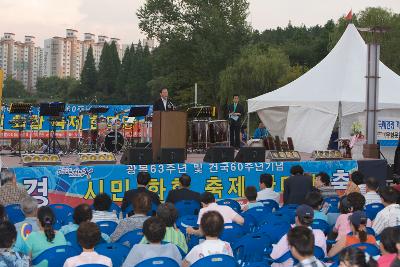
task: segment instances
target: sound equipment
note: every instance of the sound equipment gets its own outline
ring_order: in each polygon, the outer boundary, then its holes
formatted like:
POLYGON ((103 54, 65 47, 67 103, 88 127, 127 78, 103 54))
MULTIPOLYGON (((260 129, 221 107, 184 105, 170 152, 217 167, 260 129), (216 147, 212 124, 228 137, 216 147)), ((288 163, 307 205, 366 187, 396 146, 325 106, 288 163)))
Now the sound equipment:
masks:
POLYGON ((268 153, 267 158, 271 160, 269 161, 300 161, 301 159, 301 157, 298 151, 268 151, 268 153))
POLYGON ((22 154, 21 158, 24 166, 37 166, 56 165, 61 165, 61 160, 59 156, 60 155, 46 154, 22 154))
POLYGON ((212 147, 207 150, 203 160, 203 162, 213 163, 230 162, 234 162, 234 154, 235 152, 234 147, 212 147))
POLYGON ((236 163, 237 162, 265 162, 265 159, 266 151, 264 147, 241 147, 235 158, 236 163))
POLYGON ((112 153, 104 152, 101 152, 97 153, 80 153, 78 154, 79 158, 79 161, 80 165, 88 165, 107 164, 114 164, 116 163, 116 159, 114 154, 112 153))
POLYGON ((288 137, 287 140, 287 141, 289 148, 290 151, 294 151, 294 146, 293 142, 292 137, 288 137))
POLYGON ((266 150, 276 150, 276 149, 273 137, 272 136, 268 136, 267 139, 266 146, 266 150))
POLYGON ((161 148, 160 155, 159 163, 165 164, 178 163, 184 163, 186 158, 186 149, 184 148, 161 148))
POLYGON ((275 145, 275 149, 278 151, 282 151, 281 143, 280 138, 279 136, 275 136, 274 145, 275 145))
POLYGON ((120 162, 121 164, 130 165, 141 165, 152 164, 152 162, 153 152, 151 148, 137 147, 133 148, 130 148, 124 152, 121 158, 120 162))
POLYGON ((343 157, 339 150, 317 150, 312 152, 312 158, 314 158, 316 160, 333 160, 342 159, 343 157))

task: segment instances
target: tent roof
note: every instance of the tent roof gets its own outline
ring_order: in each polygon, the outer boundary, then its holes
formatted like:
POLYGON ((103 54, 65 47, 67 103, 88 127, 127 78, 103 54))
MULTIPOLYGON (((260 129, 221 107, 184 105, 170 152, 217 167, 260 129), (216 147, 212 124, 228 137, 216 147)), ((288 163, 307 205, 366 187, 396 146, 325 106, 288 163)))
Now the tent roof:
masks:
MULTIPOLYGON (((329 113, 337 115, 339 102, 345 103, 342 107, 344 115, 360 112, 364 111, 366 95, 366 74, 367 46, 356 28, 353 24, 349 24, 343 35, 331 52, 317 65, 299 78, 288 84, 276 90, 248 100, 249 112, 254 112, 272 107, 287 106, 300 106, 309 107, 329 113)), ((381 62, 379 68, 380 73, 379 88, 379 96, 380 108, 395 108, 400 106, 400 77, 381 62)))

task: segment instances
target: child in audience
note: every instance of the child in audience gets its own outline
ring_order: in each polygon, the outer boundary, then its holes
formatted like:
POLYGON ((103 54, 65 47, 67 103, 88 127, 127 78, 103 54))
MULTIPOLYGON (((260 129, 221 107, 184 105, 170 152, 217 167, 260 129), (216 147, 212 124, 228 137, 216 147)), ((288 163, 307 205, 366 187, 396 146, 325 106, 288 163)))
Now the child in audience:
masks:
POLYGON ((372 257, 366 256, 366 254, 361 249, 357 248, 350 247, 343 250, 340 254, 340 267, 375 267, 377 266, 376 262, 372 257))
POLYGON ((314 246, 315 242, 314 237, 312 230, 307 227, 303 226, 296 226, 289 231, 287 235, 287 239, 290 250, 294 258, 296 258, 299 262, 295 267, 324 267, 325 265, 314 256, 314 246))
POLYGON ((117 223, 119 222, 117 215, 115 211, 108 211, 112 205, 112 201, 110 197, 105 193, 100 193, 94 198, 93 205, 94 211, 93 209, 92 216, 92 222, 107 221, 113 221, 117 223))
POLYGON ((233 256, 233 253, 229 243, 226 242, 219 239, 219 237, 224 227, 224 220, 222 216, 219 212, 215 211, 208 211, 202 215, 200 224, 200 228, 202 232, 205 236, 206 240, 193 248, 187 255, 182 263, 182 267, 187 267, 193 264, 200 259, 207 256, 217 254, 223 254, 233 256))
POLYGON ((371 177, 366 180, 366 193, 364 196, 366 200, 366 204, 364 205, 367 205, 375 203, 381 203, 381 199, 377 191, 379 187, 379 183, 376 178, 372 177, 371 177))
POLYGON ((354 192, 361 193, 363 196, 366 192, 366 186, 364 180, 364 174, 359 171, 354 171, 350 176, 350 177, 345 193, 345 195, 347 195, 354 192))
POLYGON ((7 221, 2 221, 0 224, 0 266, 13 267, 30 267, 30 261, 29 257, 16 251, 12 250, 12 247, 17 237, 17 232, 15 226, 11 222, 7 221))
MULTIPOLYGON (((349 217, 353 212, 358 211, 363 211, 365 203, 365 198, 361 193, 353 192, 346 196, 342 197, 340 202, 339 209, 341 214, 336 221, 333 231, 337 236, 336 240, 338 240, 344 236, 346 236, 351 230, 349 222, 349 217)), ((366 226, 370 227, 372 225, 369 219, 366 226)))
POLYGON ((366 213, 363 211, 354 211, 349 217, 350 224, 352 233, 352 235, 345 235, 341 237, 328 253, 328 257, 333 257, 345 248, 354 244, 361 243, 367 243, 371 244, 376 245, 376 240, 374 236, 367 234, 366 227, 368 219, 366 213))
POLYGON ((78 243, 82 246, 83 252, 79 255, 74 257, 68 258, 64 264, 64 267, 75 267, 87 264, 100 264, 105 266, 112 267, 112 263, 111 259, 105 256, 101 255, 94 251, 94 247, 100 242, 101 238, 101 233, 98 226, 92 222, 82 222, 79 226, 77 231, 77 235, 78 243))
POLYGON ((384 229, 380 235, 380 244, 379 242, 380 249, 382 256, 378 258, 378 263, 379 267, 384 267, 388 266, 389 267, 391 264, 395 259, 397 255, 396 242, 397 238, 400 234, 400 230, 398 228, 394 227, 389 227, 384 229))
POLYGON ((327 222, 329 220, 328 219, 327 215, 323 212, 320 211, 322 208, 323 199, 321 193, 316 191, 311 191, 313 192, 309 192, 306 196, 305 203, 306 204, 312 207, 314 211, 314 220, 316 219, 323 220, 327 222))
POLYGON ((252 186, 249 186, 245 188, 245 194, 246 198, 248 201, 248 203, 242 207, 243 212, 244 211, 248 211, 246 210, 256 207, 263 207, 263 205, 261 202, 257 202, 257 191, 256 187, 252 186))
MULTIPOLYGON (((39 254, 48 249, 56 246, 67 245, 64 235, 59 231, 54 231, 53 226, 56 221, 55 215, 50 207, 46 206, 43 206, 38 209, 37 216, 39 222, 39 226, 40 230, 31 233, 26 241, 26 244, 34 260, 39 254)), ((35 266, 42 267, 48 267, 47 261, 43 261, 35 266)))
POLYGON ((166 232, 166 226, 164 222, 158 217, 149 217, 143 224, 143 233, 146 238, 150 244, 138 244, 134 245, 124 262, 122 267, 128 267, 135 266, 139 263, 145 260, 156 257, 166 257, 171 258, 181 265, 182 258, 180 253, 176 245, 169 243, 165 244, 161 244, 166 232))

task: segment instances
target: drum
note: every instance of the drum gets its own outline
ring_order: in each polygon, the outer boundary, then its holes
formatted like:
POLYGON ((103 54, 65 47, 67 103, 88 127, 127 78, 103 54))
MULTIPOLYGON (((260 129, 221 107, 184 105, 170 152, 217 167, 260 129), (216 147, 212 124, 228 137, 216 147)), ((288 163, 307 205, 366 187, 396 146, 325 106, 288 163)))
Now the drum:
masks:
POLYGON ((208 143, 210 143, 210 138, 209 125, 208 120, 192 120, 190 126, 190 138, 192 146, 192 148, 196 149, 197 148, 206 148, 208 143))
POLYGON ((215 121, 210 121, 210 137, 211 143, 216 144, 228 143, 229 137, 228 128, 229 130, 229 124, 227 120, 213 120, 215 121))
POLYGON ((124 145, 125 141, 123 136, 120 132, 110 131, 105 137, 103 146, 103 150, 109 152, 117 152, 121 151, 124 145))

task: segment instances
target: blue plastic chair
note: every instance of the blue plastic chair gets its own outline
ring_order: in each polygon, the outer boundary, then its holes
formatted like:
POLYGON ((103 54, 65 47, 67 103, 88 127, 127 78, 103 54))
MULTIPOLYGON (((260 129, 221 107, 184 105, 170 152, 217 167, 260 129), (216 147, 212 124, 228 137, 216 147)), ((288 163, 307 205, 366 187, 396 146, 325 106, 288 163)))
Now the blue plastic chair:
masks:
POLYGON ((365 211, 367 215, 368 218, 372 221, 374 220, 378 212, 382 210, 384 207, 384 205, 380 203, 373 203, 365 206, 365 211))
POLYGON ((112 221, 98 221, 100 222, 96 222, 96 223, 100 229, 101 232, 106 234, 110 236, 115 230, 118 225, 116 222, 112 221))
POLYGON ((239 225, 235 223, 227 223, 229 224, 224 224, 224 229, 220 236, 220 239, 232 244, 233 243, 244 235, 245 233, 242 226, 239 225))
POLYGON ((78 267, 108 267, 108 266, 101 264, 86 264, 77 266, 78 267))
POLYGON ((241 208, 240 204, 236 201, 231 199, 225 199, 217 201, 218 206, 219 205, 223 205, 228 206, 230 207, 238 213, 241 213, 241 208))
POLYGON ((369 254, 371 256, 376 256, 380 255, 380 251, 378 247, 372 244, 368 243, 357 243, 359 244, 355 244, 348 247, 351 247, 358 248, 369 254))
POLYGON ((219 254, 214 254, 216 255, 211 255, 203 258, 197 261, 193 264, 192 263, 191 267, 205 267, 203 266, 212 267, 233 267, 238 266, 238 264, 236 260, 232 257, 227 255, 219 254))
POLYGON ((325 220, 318 219, 314 219, 312 225, 310 226, 314 229, 318 229, 324 232, 324 233, 326 236, 329 232, 331 227, 330 226, 325 220))
POLYGON ((271 210, 270 208, 262 207, 255 207, 250 209, 245 212, 244 213, 252 215, 256 220, 258 226, 262 225, 266 220, 266 219, 268 216, 268 214, 271 214, 271 210))
POLYGON ((188 215, 180 217, 179 217, 176 222, 177 227, 183 232, 181 233, 186 233, 186 228, 189 227, 198 227, 197 220, 198 222, 198 216, 196 215, 188 215))
POLYGON ((53 211, 56 217, 58 223, 59 223, 62 225, 67 225, 68 223, 73 221, 72 215, 73 215, 74 210, 71 206, 64 204, 52 204, 48 206, 53 210, 53 211))
POLYGON ((121 236, 116 242, 122 244, 126 245, 130 248, 132 248, 134 245, 139 243, 142 239, 144 235, 143 234, 142 229, 136 229, 136 230, 128 232, 121 236))
POLYGON ((245 233, 251 233, 256 231, 257 229, 257 221, 254 217, 253 215, 244 213, 240 215, 244 218, 244 220, 243 229, 245 233))
POLYGON ((95 251, 99 254, 110 258, 112 261, 113 266, 122 266, 122 265, 129 253, 130 249, 122 244, 118 243, 102 243, 104 244, 100 244, 95 247, 95 251))
POLYGON ((277 211, 267 215, 265 222, 268 223, 282 222, 286 222, 290 224, 291 220, 290 215, 286 214, 286 213, 281 211, 277 211))
POLYGON ((32 265, 37 265, 43 261, 47 261, 48 262, 48 266, 55 267, 61 267, 63 266, 66 259, 79 255, 79 251, 75 248, 71 246, 56 246, 48 249, 39 254, 37 257, 32 260, 32 265))
MULTIPOLYGON (((154 203, 152 202, 151 206, 151 210, 147 213, 147 216, 152 216, 156 214, 156 211, 158 206, 154 203)), ((133 210, 133 209, 132 205, 130 205, 121 213, 123 213, 123 217, 126 218, 129 216, 129 212, 130 214, 133 210)))
POLYGON ((339 205, 340 199, 337 195, 337 197, 328 197, 324 198, 324 203, 328 203, 330 205, 328 211, 328 213, 339 213, 339 205))
POLYGON ((254 263, 249 263, 244 265, 244 267, 270 267, 270 265, 265 262, 252 262, 254 263))
POLYGON ((179 264, 174 260, 170 258, 164 257, 155 257, 157 258, 153 258, 145 260, 134 266, 139 267, 154 267, 152 266, 161 267, 179 267, 179 264))
MULTIPOLYGON (((272 261, 275 263, 283 263, 290 259, 292 259, 294 264, 298 264, 298 260, 294 258, 290 250, 287 252, 279 258, 272 261)), ((325 257, 325 253, 324 253, 323 249, 317 246, 314 246, 314 256, 321 261, 324 261, 325 257)))
POLYGON ((252 233, 244 236, 234 243, 232 247, 233 252, 236 259, 243 265, 246 263, 255 262, 260 262, 264 260, 264 256, 269 253, 265 251, 270 250, 271 246, 271 242, 269 236, 265 234, 261 233, 252 233))
POLYGON ((73 231, 64 235, 68 245, 69 245, 75 248, 81 252, 82 250, 82 248, 78 242, 77 237, 77 231, 73 231))
POLYGON ((285 205, 280 208, 279 212, 281 212, 288 215, 290 219, 290 223, 292 224, 295 223, 295 213, 298 206, 297 204, 287 204, 289 205, 285 205))
POLYGON ((263 207, 267 207, 274 211, 280 210, 279 209, 279 203, 278 203, 275 201, 271 199, 268 199, 259 201, 260 202, 265 206, 263 207))
POLYGON ((200 203, 194 200, 181 200, 183 201, 179 201, 174 204, 176 209, 178 210, 179 217, 185 216, 188 215, 196 215, 199 213, 200 207, 200 203))
POLYGON ((282 237, 289 231, 291 227, 289 223, 287 222, 283 222, 279 221, 279 222, 266 223, 259 228, 257 232, 260 233, 264 233, 268 235, 272 244, 277 244, 282 237))
POLYGON ((10 204, 5 207, 6 213, 9 220, 14 224, 18 223, 25 220, 25 216, 21 209, 20 205, 18 204, 10 204))

